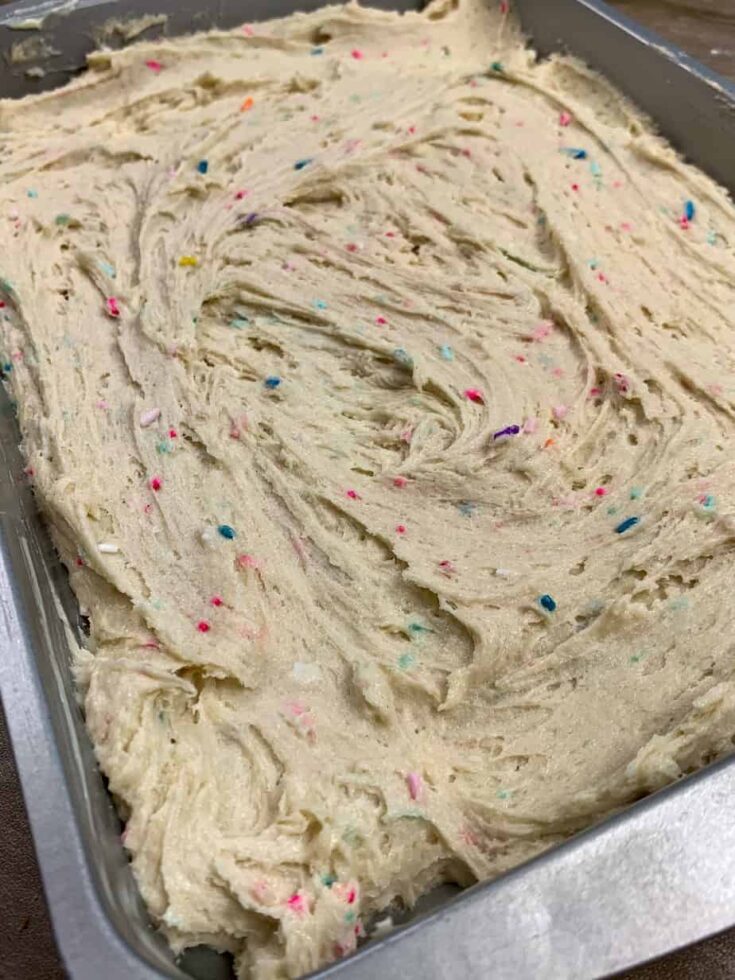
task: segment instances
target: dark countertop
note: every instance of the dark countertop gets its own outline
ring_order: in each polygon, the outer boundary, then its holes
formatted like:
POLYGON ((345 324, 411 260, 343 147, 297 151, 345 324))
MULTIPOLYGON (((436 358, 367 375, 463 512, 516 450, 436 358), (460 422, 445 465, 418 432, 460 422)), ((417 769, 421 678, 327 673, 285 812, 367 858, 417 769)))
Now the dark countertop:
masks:
MULTIPOLYGON (((58 959, 50 928, 34 853, 3 717, 0 709, 0 930, 0 980, 62 980, 65 974, 58 959)), ((649 26, 722 74, 735 79, 735 0, 612 0, 612 5, 649 26)), ((732 980, 735 976, 735 929, 626 975, 628 980, 732 980)))

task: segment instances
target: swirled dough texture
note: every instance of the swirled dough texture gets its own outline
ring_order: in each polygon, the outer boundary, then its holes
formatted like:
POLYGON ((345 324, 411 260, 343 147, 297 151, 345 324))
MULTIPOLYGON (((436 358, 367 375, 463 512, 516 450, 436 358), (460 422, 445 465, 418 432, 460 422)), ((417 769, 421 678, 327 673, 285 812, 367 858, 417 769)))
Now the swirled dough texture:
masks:
POLYGON ((92 632, 78 663, 89 731, 127 822, 125 840, 145 901, 176 949, 203 942, 234 952, 241 977, 294 977, 351 950, 373 914, 398 900, 408 905, 437 882, 486 879, 730 749, 735 725, 733 594, 735 213, 725 192, 676 156, 641 116, 601 79, 568 58, 538 63, 505 17, 472 0, 403 16, 348 5, 237 30, 95 54, 85 75, 60 91, 2 105, 0 256, 4 281, 2 334, 32 478, 92 632))

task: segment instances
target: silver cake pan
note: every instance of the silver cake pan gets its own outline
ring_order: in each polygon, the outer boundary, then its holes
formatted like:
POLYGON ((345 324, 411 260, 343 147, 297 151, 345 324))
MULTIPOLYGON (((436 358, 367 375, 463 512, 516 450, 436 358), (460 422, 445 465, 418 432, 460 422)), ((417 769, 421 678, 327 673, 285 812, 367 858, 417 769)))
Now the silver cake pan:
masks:
MULTIPOLYGON (((735 824, 730 813, 735 794, 735 759, 723 761, 660 792, 496 880, 461 893, 313 976, 355 980, 398 980, 588 978, 608 976, 735 925, 735 824)), ((165 978, 227 980, 232 964, 208 949, 194 950, 177 962, 152 926, 137 891, 120 839, 120 825, 95 760, 72 685, 65 629, 80 629, 76 604, 22 473, 16 420, 6 395, 0 398, 0 689, 58 947, 71 980, 161 980, 165 978)), ((606 75, 656 120, 662 132, 691 160, 732 190, 735 185, 735 86, 596 0, 512 0, 515 10, 540 53, 567 49, 606 75)), ((13 97, 59 85, 80 71, 103 23, 165 13, 143 36, 170 35, 288 14, 296 9, 316 9, 320 0, 215 0, 204 7, 195 0, 26 0, 0 7, 0 96, 13 97)), ((387 0, 377 5, 407 10, 413 3, 387 0)))

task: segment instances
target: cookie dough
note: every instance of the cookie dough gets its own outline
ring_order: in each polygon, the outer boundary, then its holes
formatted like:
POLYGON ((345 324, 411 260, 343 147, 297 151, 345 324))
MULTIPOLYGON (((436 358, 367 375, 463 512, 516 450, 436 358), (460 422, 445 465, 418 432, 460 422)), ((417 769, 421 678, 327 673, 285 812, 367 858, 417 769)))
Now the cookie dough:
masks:
POLYGON ((62 90, 0 105, 0 260, 3 369, 17 402, 29 474, 92 632, 76 663, 89 731, 126 824, 124 841, 145 901, 175 950, 202 942, 234 953, 240 977, 293 978, 352 951, 381 909, 411 903, 438 883, 489 878, 731 749, 735 727, 734 554, 735 420, 735 212, 724 190, 680 159, 644 118, 601 78, 567 57, 538 62, 498 4, 439 0, 420 14, 396 14, 350 5, 219 32, 95 53, 85 74, 62 90))

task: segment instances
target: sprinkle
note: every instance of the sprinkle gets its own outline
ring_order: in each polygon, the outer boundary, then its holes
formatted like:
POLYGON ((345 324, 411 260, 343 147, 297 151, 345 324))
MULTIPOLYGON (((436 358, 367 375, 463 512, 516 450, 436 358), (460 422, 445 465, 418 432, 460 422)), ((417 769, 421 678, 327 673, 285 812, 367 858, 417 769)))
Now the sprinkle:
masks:
POLYGON ((636 516, 632 516, 625 519, 615 527, 615 533, 622 534, 631 528, 639 524, 640 522, 640 518, 636 516))
POLYGON ((229 525, 225 524, 221 524, 217 526, 217 530, 220 536, 228 540, 231 540, 235 538, 236 534, 235 530, 229 525))
POLYGON ((149 484, 152 490, 156 492, 160 491, 162 487, 162 479, 158 476, 154 476, 150 478, 149 484))
POLYGON ((480 390, 475 388, 469 388, 464 390, 464 396, 469 400, 475 403, 484 404, 484 398, 480 390))
POLYGON ((591 161, 589 167, 591 173, 594 177, 599 178, 602 174, 602 170, 599 164, 595 161, 591 161))
POLYGON ((401 476, 398 476, 393 478, 393 486, 397 488, 404 488, 408 482, 406 478, 401 476))
POLYGON ((716 245, 717 241, 717 234, 712 230, 708 232, 707 239, 707 243, 710 245, 716 245))
POLYGON ((160 418, 161 412, 161 408, 154 408, 144 412, 140 415, 139 422, 141 427, 145 428, 149 426, 160 418))
POLYGON ((316 47, 311 49, 310 54, 313 56, 317 56, 322 55, 324 51, 324 47, 316 47))
POLYGON ((294 168, 296 171, 300 171, 313 162, 312 158, 304 158, 299 160, 294 164, 294 168))
POLYGON ((407 530, 406 526, 403 524, 398 524, 395 528, 397 534, 401 535, 405 534, 407 530))
POLYGON ((112 317, 116 318, 120 316, 121 312, 119 307, 118 300, 114 297, 108 297, 105 302, 106 312, 112 317))
POLYGON ((452 347, 449 345, 440 345, 439 350, 440 356, 447 361, 452 361, 454 358, 454 353, 452 347))
POLYGON ((387 325, 388 321, 385 317, 378 315, 380 316, 376 316, 375 321, 376 325, 387 325))
POLYGON ((27 197, 33 199, 37 198, 38 196, 38 192, 34 189, 29 189, 27 192, 27 197))
POLYGON ((417 634, 434 632, 431 628, 423 626, 423 625, 417 622, 412 622, 408 624, 408 629, 410 633, 417 634))
POLYGON ((98 552, 105 554, 115 554, 119 553, 119 546, 113 543, 102 542, 98 544, 98 552))
POLYGON ((268 376, 264 381, 265 387, 270 390, 274 390, 280 386, 281 382, 281 378, 277 376, 268 376))
POLYGON ((202 633, 207 633, 211 628, 209 623, 205 620, 199 620, 196 625, 197 630, 202 633))
POLYGON ((116 271, 113 265, 105 261, 101 260, 98 263, 100 269, 109 277, 114 279, 116 276, 116 271))
POLYGON ((408 368, 412 368, 414 363, 410 354, 403 348, 396 348, 393 355, 396 362, 408 368))
POLYGON ((694 204, 692 200, 687 200, 684 204, 684 216, 688 222, 692 221, 695 217, 696 209, 694 204))
POLYGON ((223 604, 223 599, 218 595, 214 595, 210 600, 210 604, 215 607, 221 607, 223 604))
POLYGON ((559 114, 559 124, 563 127, 569 126, 572 120, 572 115, 568 112, 564 111, 559 114))
POLYGON ((512 573, 510 569, 502 568, 495 568, 495 575, 499 577, 510 577, 512 573))
POLYGON ((605 496, 608 492, 607 488, 602 486, 598 486, 594 491, 595 495, 599 497, 605 496))
POLYGON ((642 488, 638 487, 632 487, 629 495, 632 500, 638 499, 642 496, 643 492, 642 488))
POLYGON ((360 247, 357 243, 350 242, 346 244, 346 250, 351 253, 355 253, 359 251, 360 247))
POLYGON ((516 424, 512 424, 498 431, 493 434, 493 441, 508 436, 518 435, 520 431, 520 426, 516 424))
POLYGON ((398 667, 402 670, 406 670, 413 666, 415 662, 415 658, 413 654, 408 653, 404 653, 399 656, 397 663, 398 667))
POLYGON ((572 184, 571 185, 571 189, 576 192, 580 191, 580 186, 578 183, 574 183, 572 184))
POLYGON ((449 577, 456 572, 456 568, 453 562, 449 560, 443 560, 438 563, 442 574, 449 577))
POLYGON ((538 598, 538 602, 541 607, 548 612, 551 613, 555 611, 557 607, 556 601, 548 594, 543 594, 538 598))
POLYGON ((587 151, 581 148, 567 147, 562 147, 559 151, 573 159, 578 160, 587 159, 587 151))
POLYGON ((617 371, 613 376, 613 380, 618 392, 623 394, 628 392, 630 383, 626 375, 617 371))
POLYGON ((569 412, 568 406, 560 404, 552 407, 552 411, 554 418, 558 420, 563 420, 569 412))
POLYGON ((241 224, 247 227, 252 227, 258 220, 259 216, 257 212, 249 212, 244 218, 240 218, 241 224))
POLYGON ((416 801, 423 795, 423 780, 420 774, 412 771, 407 774, 405 778, 409 794, 411 800, 416 801))
POLYGON ((555 439, 550 437, 546 439, 544 443, 543 448, 548 448, 554 445, 555 445, 555 439))
POLYGON ((237 329, 239 330, 243 329, 249 324, 249 319, 238 316, 229 321, 228 326, 233 329, 237 329))
POLYGON ((197 163, 196 168, 199 173, 203 175, 207 174, 209 165, 207 160, 203 159, 197 163))
POLYGON ((151 59, 145 62, 145 66, 155 73, 158 74, 164 67, 162 63, 156 60, 151 59))
POLYGON ((313 303, 314 308, 320 310, 324 310, 328 308, 328 304, 324 301, 320 299, 316 299, 313 303))
POLYGON ((690 225, 689 219, 683 215, 678 219, 679 226, 684 230, 689 229, 690 225))
POLYGON ((181 267, 194 267, 198 265, 198 260, 195 256, 187 255, 179 257, 178 264, 181 267))
POLYGON ((350 499, 355 500, 360 500, 362 499, 356 490, 352 489, 348 489, 346 492, 346 496, 350 499))
POLYGON ((466 517, 472 517, 477 508, 477 504, 471 501, 462 501, 457 504, 457 508, 462 515, 466 517))
POLYGON ((490 66, 492 71, 498 73, 504 73, 504 68, 502 62, 498 61, 493 61, 490 66))
POLYGON ((523 428, 523 432, 527 434, 532 434, 536 432, 538 428, 539 423, 537 418, 533 417, 529 417, 524 423, 523 428))
POLYGON ((330 888, 336 883, 337 879, 336 875, 329 874, 325 874, 321 876, 321 882, 325 887, 330 888))
POLYGON ((353 49, 351 52, 351 57, 356 60, 362 60, 364 57, 364 53, 358 49, 353 49))
POLYGON ((241 112, 249 111, 253 107, 254 103, 254 99, 248 95, 241 104, 240 109, 241 112))
POLYGON ((56 225, 61 226, 67 226, 70 222, 71 219, 69 214, 65 213, 61 213, 55 216, 55 221, 56 225))

